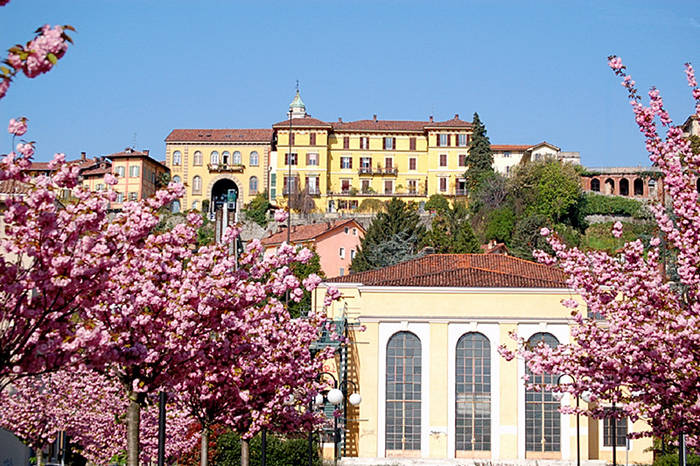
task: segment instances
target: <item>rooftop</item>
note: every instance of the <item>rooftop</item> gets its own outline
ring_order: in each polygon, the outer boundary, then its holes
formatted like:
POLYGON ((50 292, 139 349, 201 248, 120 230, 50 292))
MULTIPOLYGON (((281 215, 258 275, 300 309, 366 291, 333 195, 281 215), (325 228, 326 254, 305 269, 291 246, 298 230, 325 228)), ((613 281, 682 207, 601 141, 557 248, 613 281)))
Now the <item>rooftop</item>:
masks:
POLYGON ((422 257, 379 269, 328 279, 332 283, 359 283, 369 286, 443 287, 484 288, 567 288, 566 277, 562 271, 548 266, 505 255, 493 254, 431 254, 422 257))
MULTIPOLYGON (((310 241, 324 234, 329 232, 351 224, 355 227, 359 227, 364 232, 362 226, 353 219, 340 219, 332 222, 316 223, 312 224, 292 226, 290 237, 291 243, 296 243, 310 241)), ((284 228, 276 233, 261 240, 261 242, 264 246, 279 244, 287 240, 287 230, 284 228)))
POLYGON ((166 142, 230 142, 228 143, 243 142, 247 143, 256 142, 268 144, 272 141, 272 129, 174 129, 165 139, 166 142))

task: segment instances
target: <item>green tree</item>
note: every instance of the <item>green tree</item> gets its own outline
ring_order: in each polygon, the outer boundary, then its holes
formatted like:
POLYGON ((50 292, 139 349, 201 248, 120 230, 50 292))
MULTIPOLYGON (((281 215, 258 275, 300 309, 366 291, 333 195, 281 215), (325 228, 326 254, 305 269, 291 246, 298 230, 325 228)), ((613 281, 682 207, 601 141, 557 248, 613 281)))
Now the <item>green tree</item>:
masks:
POLYGON ((551 252, 551 249, 540 232, 542 228, 549 225, 549 219, 543 215, 535 213, 535 214, 522 218, 518 221, 514 228, 510 250, 513 255, 523 259, 530 260, 534 259, 532 253, 534 249, 542 249, 551 252))
POLYGON ((426 203, 424 207, 425 211, 434 211, 439 213, 443 213, 450 210, 450 206, 449 202, 445 196, 438 194, 433 194, 426 203))
POLYGON ((448 206, 446 210, 436 213, 431 223, 431 229, 425 234, 420 244, 424 247, 430 247, 434 249, 436 253, 476 253, 480 252, 480 245, 475 235, 469 222, 468 210, 466 206, 463 202, 456 202, 452 208, 448 206))
MULTIPOLYGON (((313 273, 317 274, 322 278, 326 278, 320 264, 320 258, 316 251, 312 250, 313 254, 311 259, 305 264, 298 262, 292 263, 291 268, 292 272, 300 281, 303 280, 313 273)), ((305 290, 301 301, 297 303, 290 300, 288 310, 292 318, 296 318, 307 314, 311 306, 311 292, 305 290)))
POLYGON ((472 127, 472 137, 466 158, 467 169, 465 176, 467 187, 470 191, 476 190, 486 176, 493 173, 493 154, 485 125, 481 122, 478 113, 474 112, 472 127))
POLYGON ((351 265, 352 273, 379 268, 391 263, 396 263, 395 257, 387 257, 387 247, 398 241, 406 244, 401 249, 408 255, 415 254, 418 244, 424 233, 424 228, 420 223, 420 219, 418 215, 416 205, 412 203, 408 204, 396 198, 387 203, 385 212, 380 212, 373 220, 369 226, 351 265), (387 245, 382 243, 392 243, 387 245))
POLYGON ((263 228, 267 228, 268 220, 267 212, 271 209, 271 205, 268 200, 267 191, 265 191, 255 196, 244 210, 245 217, 261 226, 263 228))
POLYGON ((486 242, 494 240, 510 245, 514 227, 516 222, 515 213, 510 205, 505 205, 497 209, 491 210, 486 217, 486 221, 484 227, 483 238, 486 242))

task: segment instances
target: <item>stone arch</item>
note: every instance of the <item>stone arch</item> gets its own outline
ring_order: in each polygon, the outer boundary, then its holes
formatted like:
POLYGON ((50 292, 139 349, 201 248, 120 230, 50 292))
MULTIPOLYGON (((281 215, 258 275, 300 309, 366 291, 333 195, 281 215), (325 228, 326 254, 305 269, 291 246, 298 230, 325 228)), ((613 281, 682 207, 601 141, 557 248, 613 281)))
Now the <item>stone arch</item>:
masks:
POLYGON ((623 196, 629 196, 629 180, 626 178, 621 178, 619 181, 619 194, 623 196))
POLYGON ((644 194, 644 183, 643 179, 639 178, 635 178, 634 182, 633 183, 633 190, 634 196, 643 196, 644 194))
POLYGON ((608 177, 605 181, 605 189, 604 193, 607 194, 615 194, 615 183, 613 179, 608 177))
POLYGON ((247 196, 244 183, 237 177, 232 175, 226 174, 220 174, 210 179, 206 190, 207 198, 211 201, 213 192, 213 188, 216 183, 217 182, 223 179, 227 179, 231 181, 235 184, 238 189, 238 197, 236 205, 236 211, 241 212, 244 206, 244 198, 247 196))
POLYGON ((590 185, 590 187, 591 191, 596 192, 600 192, 600 180, 597 178, 592 178, 590 185))

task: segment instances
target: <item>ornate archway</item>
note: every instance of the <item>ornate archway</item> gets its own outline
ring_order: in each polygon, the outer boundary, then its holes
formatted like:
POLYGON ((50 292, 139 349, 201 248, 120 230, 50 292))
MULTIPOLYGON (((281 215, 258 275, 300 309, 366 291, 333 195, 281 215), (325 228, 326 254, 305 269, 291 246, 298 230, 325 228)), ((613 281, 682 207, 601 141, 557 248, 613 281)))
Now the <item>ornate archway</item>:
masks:
MULTIPOLYGON (((218 190, 223 188, 227 181, 230 188, 226 188, 226 192, 229 189, 236 189, 238 195, 236 205, 236 210, 240 212, 244 205, 244 199, 245 195, 243 182, 235 176, 223 174, 220 174, 209 181, 206 192, 210 201, 210 212, 214 211, 215 198, 214 200, 215 191, 214 189, 216 185, 218 190), (220 185, 219 182, 223 182, 220 185)), ((221 193, 217 192, 216 194, 220 195, 221 193)))

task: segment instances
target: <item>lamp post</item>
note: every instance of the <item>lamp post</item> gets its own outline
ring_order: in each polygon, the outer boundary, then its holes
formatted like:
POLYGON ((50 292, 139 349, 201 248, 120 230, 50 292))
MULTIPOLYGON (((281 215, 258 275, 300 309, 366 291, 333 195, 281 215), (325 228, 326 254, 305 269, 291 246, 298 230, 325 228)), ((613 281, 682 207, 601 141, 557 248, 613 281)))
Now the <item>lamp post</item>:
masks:
MULTIPOLYGON (((576 394, 576 442, 577 466, 581 466, 580 451, 580 415, 578 411, 581 397, 587 403, 589 403, 591 399, 591 393, 586 390, 580 396, 576 394)), ((575 384, 574 378, 570 375, 564 374, 557 379, 557 385, 562 386, 575 384)), ((564 395, 564 392, 554 392, 553 397, 560 402, 564 395)))
MULTIPOLYGON (((336 377, 332 374, 328 372, 321 372, 318 377, 329 376, 333 381, 333 387, 327 393, 318 393, 315 397, 313 403, 318 408, 328 402, 337 407, 346 400, 353 406, 359 405, 362 399, 359 393, 357 393, 357 387, 353 381, 343 381, 339 383, 336 377), (353 392, 348 396, 347 392, 348 384, 352 384, 353 388, 353 392)), ((337 462, 339 454, 340 431, 338 427, 338 418, 334 415, 334 427, 333 431, 334 441, 334 462, 337 462)), ((312 465, 312 443, 310 436, 309 449, 309 465, 312 465)), ((343 412, 345 423, 348 413, 343 412)), ((347 408, 345 404, 345 412, 347 408)))

